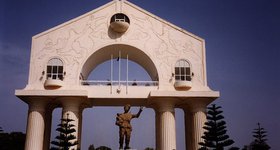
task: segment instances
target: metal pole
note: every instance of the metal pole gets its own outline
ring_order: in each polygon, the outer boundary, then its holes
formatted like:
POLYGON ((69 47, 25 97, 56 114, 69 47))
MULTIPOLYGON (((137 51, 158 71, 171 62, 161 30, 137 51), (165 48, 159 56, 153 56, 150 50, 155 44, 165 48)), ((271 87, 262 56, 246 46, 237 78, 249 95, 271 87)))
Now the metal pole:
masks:
POLYGON ((120 86, 121 74, 121 51, 119 51, 119 88, 120 90, 120 86))
POLYGON ((126 94, 128 94, 128 55, 127 53, 127 58, 126 71, 127 71, 126 78, 126 94))
POLYGON ((113 54, 111 54, 111 81, 110 79, 111 86, 110 84, 111 88, 110 86, 111 92, 112 95, 113 80, 113 54))

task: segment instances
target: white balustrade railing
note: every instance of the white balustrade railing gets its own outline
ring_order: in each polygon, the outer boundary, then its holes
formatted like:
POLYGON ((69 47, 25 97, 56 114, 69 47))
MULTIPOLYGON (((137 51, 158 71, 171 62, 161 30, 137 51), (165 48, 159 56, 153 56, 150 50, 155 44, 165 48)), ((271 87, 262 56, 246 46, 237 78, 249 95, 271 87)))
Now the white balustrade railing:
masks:
POLYGON ((158 86, 158 81, 111 81, 107 80, 109 81, 99 80, 82 80, 81 83, 81 85, 88 86, 98 86, 96 85, 101 86, 121 86, 119 85, 126 86, 158 86))

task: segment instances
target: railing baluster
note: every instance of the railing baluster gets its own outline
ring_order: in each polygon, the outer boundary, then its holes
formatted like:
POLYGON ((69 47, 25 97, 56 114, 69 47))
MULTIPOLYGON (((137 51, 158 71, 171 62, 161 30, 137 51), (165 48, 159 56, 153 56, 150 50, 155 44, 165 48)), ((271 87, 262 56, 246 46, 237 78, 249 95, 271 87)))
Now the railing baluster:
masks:
POLYGON ((129 86, 158 86, 158 81, 114 81, 98 80, 82 80, 81 83, 81 85, 88 86, 92 86, 90 85, 97 86, 95 85, 108 86, 116 86, 120 85, 124 86, 128 85, 129 86))

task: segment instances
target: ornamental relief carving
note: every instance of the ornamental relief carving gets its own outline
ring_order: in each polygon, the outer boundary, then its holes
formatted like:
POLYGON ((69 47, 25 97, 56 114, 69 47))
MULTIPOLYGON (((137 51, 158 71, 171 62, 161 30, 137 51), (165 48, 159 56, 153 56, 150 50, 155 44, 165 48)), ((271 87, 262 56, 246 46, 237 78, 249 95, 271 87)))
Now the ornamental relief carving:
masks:
MULTIPOLYGON (((42 49, 38 50, 34 57, 36 62, 41 62, 42 65, 34 67, 34 71, 38 69, 38 67, 44 69, 45 63, 52 57, 58 57, 64 60, 65 64, 66 72, 66 78, 67 82, 72 82, 78 79, 79 70, 81 66, 80 65, 84 60, 88 54, 93 53, 97 44, 96 41, 102 39, 103 42, 107 40, 112 40, 108 36, 107 19, 106 15, 100 17, 96 17, 92 15, 88 17, 87 22, 82 28, 80 32, 74 27, 68 29, 64 37, 59 37, 49 38, 53 35, 48 35, 45 41, 42 49)), ((37 76, 35 80, 39 79, 37 76)))
MULTIPOLYGON (((159 78, 167 84, 169 84, 175 63, 178 59, 184 58, 190 60, 193 66, 196 78, 199 82, 203 83, 202 45, 202 43, 198 43, 190 37, 186 39, 186 35, 180 32, 175 30, 170 26, 163 23, 149 16, 142 17, 138 17, 130 13, 131 21, 130 29, 119 39, 128 43, 136 43, 141 46, 148 56, 151 57, 159 69, 159 78)), ((108 14, 100 16, 92 15, 85 18, 85 22, 75 26, 70 24, 70 28, 63 28, 60 30, 66 30, 66 34, 62 34, 58 37, 51 34, 51 33, 45 37, 44 46, 35 53, 34 58, 34 62, 41 62, 36 67, 34 66, 33 71, 41 71, 37 69, 45 70, 45 63, 52 57, 59 57, 65 61, 66 77, 67 82, 73 82, 78 79, 79 71, 82 67, 81 65, 90 54, 94 53, 97 47, 113 42, 117 39, 111 37, 108 27, 108 14)), ((39 74, 34 80, 37 81, 42 77, 39 74)))
POLYGON ((132 14, 130 15, 133 19, 133 24, 134 24, 133 28, 127 36, 126 38, 130 41, 137 40, 138 43, 143 43, 143 48, 150 57, 152 57, 155 62, 159 68, 160 73, 159 73, 161 80, 168 84, 169 80, 171 79, 171 75, 173 71, 174 66, 173 66, 178 59, 187 59, 191 62, 193 66, 196 78, 200 83, 203 83, 203 75, 202 52, 202 42, 193 40, 192 37, 186 37, 186 35, 180 32, 175 31, 171 26, 161 23, 157 20, 148 16, 142 17, 144 18, 137 17, 132 14))

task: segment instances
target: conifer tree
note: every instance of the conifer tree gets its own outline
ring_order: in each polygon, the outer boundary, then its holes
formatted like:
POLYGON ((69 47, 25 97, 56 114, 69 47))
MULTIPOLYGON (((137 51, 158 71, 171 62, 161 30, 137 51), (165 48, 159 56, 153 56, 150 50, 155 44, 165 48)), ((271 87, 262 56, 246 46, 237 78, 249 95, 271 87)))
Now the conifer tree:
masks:
POLYGON ((113 150, 110 148, 105 146, 101 146, 97 148, 95 149, 97 150, 113 150))
MULTIPOLYGON (((71 119, 69 119, 69 114, 67 114, 67 118, 65 119, 61 119, 61 124, 59 124, 57 129, 55 130, 58 131, 60 134, 55 138, 59 141, 53 141, 50 143, 58 147, 52 147, 51 150, 70 150, 71 147, 77 145, 78 143, 76 139, 76 136, 72 135, 77 131, 72 127, 74 127, 76 126, 70 123, 75 120, 71 119)), ((73 150, 72 148, 71 150, 73 150)))
POLYGON ((154 148, 147 147, 147 148, 144 149, 146 150, 154 150, 154 148))
POLYGON ((229 136, 225 133, 227 132, 226 127, 226 122, 222 120, 224 119, 224 118, 222 114, 221 107, 214 104, 213 104, 209 107, 207 107, 208 111, 207 112, 207 122, 206 122, 204 127, 203 128, 205 129, 204 136, 203 134, 202 139, 204 139, 204 142, 200 142, 199 145, 203 146, 198 150, 223 150, 225 146, 226 147, 231 145, 235 142, 233 140, 229 139, 229 136))
POLYGON ((95 150, 95 148, 93 144, 89 146, 88 149, 89 150, 95 150))
POLYGON ((251 146, 252 150, 269 150, 270 148, 270 146, 266 143, 267 139, 264 137, 268 136, 265 134, 267 133, 260 125, 260 123, 256 124, 259 126, 255 129, 254 129, 253 133, 253 137, 255 138, 254 142, 252 142, 251 146))

